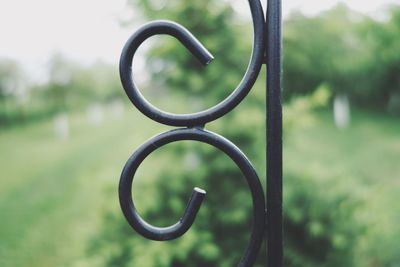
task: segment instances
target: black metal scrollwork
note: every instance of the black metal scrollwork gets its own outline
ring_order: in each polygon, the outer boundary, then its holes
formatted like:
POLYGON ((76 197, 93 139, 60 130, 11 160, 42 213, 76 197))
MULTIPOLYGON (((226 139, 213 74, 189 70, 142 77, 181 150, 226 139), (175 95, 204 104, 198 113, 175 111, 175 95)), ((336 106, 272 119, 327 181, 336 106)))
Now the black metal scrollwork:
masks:
POLYGON ((265 204, 264 193, 259 178, 251 163, 239 148, 222 136, 204 129, 205 124, 221 117, 237 106, 244 98, 253 86, 257 78, 264 60, 265 48, 265 22, 261 3, 257 0, 249 0, 253 22, 254 36, 252 53, 248 67, 240 83, 227 98, 212 108, 200 112, 188 114, 174 114, 163 111, 153 106, 143 97, 133 79, 132 74, 132 63, 136 50, 145 40, 154 35, 161 34, 167 34, 176 38, 202 63, 206 65, 214 58, 201 43, 187 30, 179 24, 168 21, 154 21, 143 26, 133 34, 126 44, 122 52, 119 66, 121 81, 124 89, 134 106, 151 119, 160 123, 173 126, 182 126, 186 128, 180 128, 163 133, 149 140, 138 148, 128 160, 122 172, 119 187, 119 198, 121 207, 125 217, 134 230, 146 238, 159 241, 170 240, 180 237, 191 227, 200 208, 206 193, 203 189, 194 188, 190 199, 182 217, 177 223, 168 227, 156 227, 143 220, 136 210, 132 197, 132 182, 137 169, 144 159, 155 150, 169 143, 184 140, 191 140, 206 143, 219 149, 233 160, 245 177, 251 193, 253 206, 253 218, 251 239, 238 265, 242 267, 248 267, 253 265, 260 249, 264 237, 265 225, 265 204))

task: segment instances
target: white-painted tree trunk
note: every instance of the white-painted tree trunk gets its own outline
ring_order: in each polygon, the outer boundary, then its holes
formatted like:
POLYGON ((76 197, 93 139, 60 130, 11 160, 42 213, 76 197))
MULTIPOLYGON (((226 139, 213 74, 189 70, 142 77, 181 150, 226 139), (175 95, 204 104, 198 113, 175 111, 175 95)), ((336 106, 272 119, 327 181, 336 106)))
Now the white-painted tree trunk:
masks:
POLYGON ((54 131, 56 138, 60 139, 61 140, 65 140, 69 138, 70 132, 70 128, 68 114, 64 112, 65 113, 60 113, 54 116, 54 131))
POLYGON ((104 110, 103 106, 99 103, 95 103, 91 105, 88 108, 86 113, 88 121, 92 124, 98 126, 102 124, 104 120, 104 110))
POLYGON ((348 97, 346 94, 337 94, 334 99, 334 115, 335 125, 340 129, 345 129, 349 126, 351 117, 350 110, 350 105, 348 97))

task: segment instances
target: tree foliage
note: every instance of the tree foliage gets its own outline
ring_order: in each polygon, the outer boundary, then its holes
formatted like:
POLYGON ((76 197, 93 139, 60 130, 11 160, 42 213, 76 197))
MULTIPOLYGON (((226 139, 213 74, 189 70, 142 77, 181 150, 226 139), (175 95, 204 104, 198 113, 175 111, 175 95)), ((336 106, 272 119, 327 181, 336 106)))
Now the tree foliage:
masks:
POLYGON ((399 25, 399 9, 394 7, 387 12, 387 20, 376 20, 348 9, 343 3, 334 8, 313 17, 308 17, 299 13, 292 14, 285 24, 284 39, 285 54, 284 59, 285 68, 284 77, 285 95, 287 99, 300 94, 306 94, 315 90, 320 84, 327 83, 334 93, 345 93, 351 96, 352 102, 362 106, 382 110, 390 109, 397 110, 399 102, 398 97, 400 88, 398 79, 400 47, 398 43, 399 25))

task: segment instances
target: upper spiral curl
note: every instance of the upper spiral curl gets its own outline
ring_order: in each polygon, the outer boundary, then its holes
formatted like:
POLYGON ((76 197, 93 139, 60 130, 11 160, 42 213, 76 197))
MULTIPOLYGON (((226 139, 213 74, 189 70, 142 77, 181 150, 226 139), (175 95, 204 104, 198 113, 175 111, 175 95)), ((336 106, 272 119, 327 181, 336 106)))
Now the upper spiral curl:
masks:
POLYGON ((162 34, 171 35, 177 39, 198 59, 206 66, 214 58, 211 54, 189 31, 179 24, 169 21, 161 20, 148 23, 137 30, 128 40, 121 53, 119 69, 122 84, 126 93, 134 105, 145 115, 153 120, 163 124, 174 126, 189 126, 204 125, 209 122, 215 120, 229 112, 239 104, 249 92, 253 86, 257 78, 264 60, 265 44, 265 23, 264 16, 261 4, 259 0, 249 0, 253 23, 254 36, 251 57, 246 71, 238 86, 234 89, 230 95, 221 102, 210 108, 199 112, 186 114, 179 114, 171 113, 161 110, 154 106, 144 98, 134 81, 132 73, 132 62, 135 54, 140 45, 151 36, 162 34))

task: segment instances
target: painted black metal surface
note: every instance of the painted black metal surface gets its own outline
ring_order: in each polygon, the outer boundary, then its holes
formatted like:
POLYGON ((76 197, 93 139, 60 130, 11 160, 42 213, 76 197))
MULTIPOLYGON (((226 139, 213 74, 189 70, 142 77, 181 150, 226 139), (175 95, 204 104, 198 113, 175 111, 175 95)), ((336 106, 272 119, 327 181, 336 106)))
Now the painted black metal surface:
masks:
POLYGON ((282 66, 281 51, 282 47, 281 34, 281 0, 269 0, 267 8, 267 60, 267 258, 268 266, 279 267, 283 266, 283 235, 282 212, 282 116, 281 93, 281 78, 282 66))
POLYGON ((209 51, 187 30, 179 24, 169 21, 153 21, 143 26, 133 34, 126 44, 122 52, 119 67, 122 85, 133 105, 149 118, 160 123, 173 126, 183 126, 187 128, 180 128, 163 133, 149 140, 138 148, 128 160, 122 172, 119 187, 119 195, 120 205, 124 215, 133 229, 146 238, 159 241, 171 240, 182 236, 192 225, 205 197, 205 190, 198 188, 194 188, 182 217, 173 225, 166 227, 156 227, 143 220, 136 210, 132 197, 132 183, 137 169, 146 157, 157 149, 169 143, 184 140, 189 140, 203 142, 215 147, 230 157, 242 172, 247 182, 252 197, 253 211, 252 234, 248 245, 240 261, 237 266, 244 267, 253 266, 262 244, 267 229, 268 239, 268 266, 282 267, 282 171, 281 130, 282 124, 280 94, 280 12, 280 0, 270 0, 268 4, 268 15, 266 24, 260 0, 249 0, 253 23, 254 34, 252 55, 247 69, 242 80, 227 98, 212 108, 200 112, 188 114, 175 114, 160 110, 147 101, 140 92, 132 76, 132 68, 135 52, 143 42, 153 35, 162 34, 171 35, 181 42, 202 64, 207 65, 214 58, 209 51), (236 107, 246 96, 253 86, 258 76, 266 55, 268 55, 267 64, 268 69, 267 82, 268 88, 267 92, 268 98, 267 122, 268 126, 267 137, 268 148, 267 159, 268 170, 267 177, 267 204, 268 224, 266 224, 265 199, 263 189, 256 172, 251 163, 239 148, 222 136, 204 129, 205 124, 221 117, 236 107), (267 36, 269 45, 265 45, 267 36))

